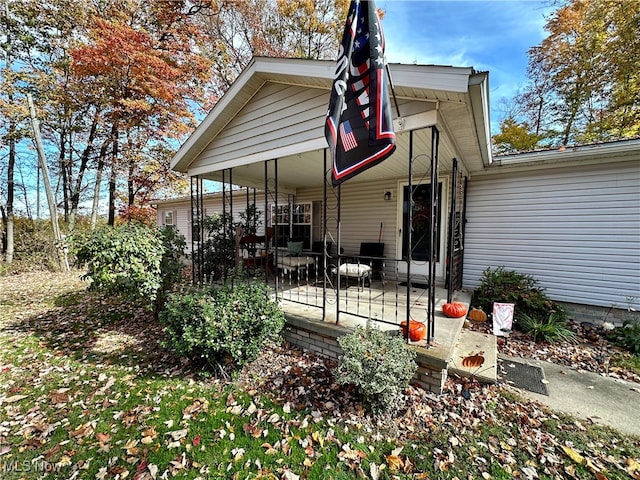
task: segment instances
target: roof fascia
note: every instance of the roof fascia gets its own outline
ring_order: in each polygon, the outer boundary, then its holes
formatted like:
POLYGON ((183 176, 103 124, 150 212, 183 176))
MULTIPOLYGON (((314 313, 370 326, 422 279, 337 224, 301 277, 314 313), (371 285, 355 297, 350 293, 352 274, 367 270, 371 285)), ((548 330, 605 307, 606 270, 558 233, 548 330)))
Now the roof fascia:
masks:
POLYGON ((488 72, 480 72, 469 75, 469 93, 471 101, 472 111, 474 121, 483 163, 486 168, 493 163, 491 145, 490 116, 488 78, 488 72))
POLYGON ((612 162, 631 161, 640 161, 640 139, 579 146, 534 152, 529 152, 495 157, 492 167, 483 171, 474 173, 474 175, 494 174, 502 171, 506 172, 514 170, 532 170, 544 168, 559 168, 578 163, 581 165, 602 164, 604 158, 612 162))

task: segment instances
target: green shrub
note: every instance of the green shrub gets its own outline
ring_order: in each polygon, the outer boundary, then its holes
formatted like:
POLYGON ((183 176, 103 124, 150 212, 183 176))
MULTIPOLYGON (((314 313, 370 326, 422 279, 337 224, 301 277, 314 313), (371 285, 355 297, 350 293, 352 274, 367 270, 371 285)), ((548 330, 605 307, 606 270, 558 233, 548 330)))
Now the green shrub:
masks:
POLYGON ((401 403, 403 390, 407 387, 417 368, 415 361, 416 352, 408 347, 400 337, 394 337, 377 329, 371 328, 356 327, 354 332, 339 338, 338 342, 344 353, 340 358, 334 373, 336 380, 339 384, 352 384, 357 388, 362 397, 364 404, 374 412, 386 412, 396 409, 401 403))
POLYGON ((155 299, 154 312, 157 319, 159 312, 163 310, 169 293, 174 287, 182 282, 183 278, 182 274, 185 267, 183 262, 186 246, 186 241, 184 236, 173 226, 164 226, 159 231, 163 247, 163 252, 160 265, 161 279, 160 286, 155 299))
POLYGON ((612 342, 628 350, 635 355, 640 355, 640 323, 635 319, 628 319, 623 322, 623 325, 612 330, 607 334, 607 338, 612 342))
POLYGON ((135 223, 128 223, 116 227, 106 226, 84 235, 74 237, 74 252, 79 263, 88 265, 88 272, 84 275, 91 280, 90 289, 100 290, 108 294, 124 295, 134 299, 154 299, 160 284, 161 263, 163 251, 162 239, 153 229, 135 223))
POLYGON ((203 261, 203 272, 205 277, 210 281, 215 281, 226 278, 228 272, 235 264, 235 258, 236 252, 234 240, 235 230, 236 225, 229 213, 207 216, 204 220, 205 239, 202 245, 201 253, 203 261))
POLYGON ((492 312, 494 302, 507 303, 514 303, 517 317, 526 316, 536 319, 547 319, 552 312, 559 311, 560 307, 553 301, 548 298, 538 283, 531 275, 523 274, 513 271, 506 271, 502 266, 495 269, 487 268, 483 273, 479 288, 474 292, 473 305, 479 306, 486 312, 492 312))
MULTIPOLYGON (((202 246, 202 251, 197 253, 201 255, 203 260, 203 271, 205 278, 209 281, 215 281, 227 278, 234 267, 236 262, 236 252, 235 240, 236 228, 241 227, 244 235, 255 232, 262 224, 262 212, 252 203, 244 210, 239 212, 240 221, 235 221, 231 213, 227 212, 205 217, 203 224, 205 236, 202 246)), ((253 257, 256 253, 255 249, 248 253, 253 257)))
POLYGON ((536 342, 574 341, 576 336, 574 332, 567 325, 567 319, 566 312, 560 308, 544 317, 534 317, 524 314, 522 314, 517 317, 520 328, 536 342))
POLYGON ((160 313, 160 318, 165 327, 166 337, 165 346, 180 356, 187 357, 208 368, 230 365, 234 367, 240 367, 256 359, 267 342, 277 339, 284 325, 284 315, 275 301, 268 299, 266 285, 262 283, 237 282, 235 285, 204 291, 170 295, 164 311, 160 313))
POLYGON ((73 235, 72 246, 78 262, 89 267, 85 277, 92 281, 89 288, 111 294, 122 295, 135 300, 143 301, 149 306, 154 306, 156 313, 161 309, 166 293, 180 278, 181 265, 180 259, 184 253, 185 239, 171 228, 160 230, 137 223, 127 223, 114 227, 106 226, 91 232, 73 235))

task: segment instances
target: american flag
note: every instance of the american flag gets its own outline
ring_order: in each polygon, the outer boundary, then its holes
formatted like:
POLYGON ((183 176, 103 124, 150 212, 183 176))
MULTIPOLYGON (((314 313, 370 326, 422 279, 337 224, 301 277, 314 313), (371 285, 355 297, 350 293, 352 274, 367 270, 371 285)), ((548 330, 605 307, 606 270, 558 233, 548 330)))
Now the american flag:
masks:
POLYGON ((353 132, 349 121, 343 121, 340 125, 339 129, 343 147, 345 152, 357 147, 358 145, 357 141, 353 132))
POLYGON ((325 126, 325 136, 332 155, 332 183, 334 187, 348 179, 388 158, 395 151, 395 137, 390 106, 384 55, 384 38, 379 17, 373 0, 352 0, 350 6, 338 55, 325 126))

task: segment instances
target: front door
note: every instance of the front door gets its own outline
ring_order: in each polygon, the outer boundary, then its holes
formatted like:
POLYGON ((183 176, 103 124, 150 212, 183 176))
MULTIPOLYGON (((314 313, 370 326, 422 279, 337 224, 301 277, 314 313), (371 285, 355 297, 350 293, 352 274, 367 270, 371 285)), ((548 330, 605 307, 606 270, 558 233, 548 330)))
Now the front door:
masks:
MULTIPOLYGON (((404 260, 411 259, 411 271, 412 281, 418 283, 428 281, 428 258, 431 223, 431 184, 418 184, 410 186, 405 184, 400 186, 402 194, 399 200, 399 249, 400 257, 404 260), (410 231, 411 245, 409 248, 408 236, 410 231), (408 202, 411 197, 412 202, 408 202)), ((434 249, 434 258, 436 262, 436 276, 443 276, 441 257, 442 207, 442 183, 438 182, 437 192, 438 204, 436 219, 436 227, 434 249)), ((399 273, 406 275, 407 266, 405 262, 399 262, 399 273)))

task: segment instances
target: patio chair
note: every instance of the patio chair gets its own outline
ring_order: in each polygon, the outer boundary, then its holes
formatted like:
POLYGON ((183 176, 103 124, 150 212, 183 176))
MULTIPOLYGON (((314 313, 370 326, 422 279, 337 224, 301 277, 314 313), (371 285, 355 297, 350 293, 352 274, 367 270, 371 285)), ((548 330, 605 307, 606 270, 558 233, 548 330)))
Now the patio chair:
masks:
POLYGON ((299 275, 301 273, 310 266, 315 264, 315 259, 313 255, 306 254, 302 251, 304 242, 301 241, 297 242, 287 242, 287 253, 277 258, 277 268, 282 270, 286 274, 290 274, 295 273, 299 275))
POLYGON ((376 275, 382 280, 384 248, 385 243, 365 242, 360 243, 360 250, 358 258, 360 264, 368 264, 371 268, 371 276, 376 275))
POLYGON ((370 286, 373 275, 378 274, 382 279, 382 270, 384 243, 380 243, 362 242, 360 246, 360 252, 358 256, 348 260, 340 265, 337 269, 334 267, 332 273, 346 277, 348 287, 348 281, 351 277, 356 279, 359 290, 363 290, 365 286, 370 286))
POLYGON ((268 276, 271 272, 271 267, 273 256, 269 248, 273 233, 272 228, 267 228, 266 235, 249 234, 241 237, 238 243, 238 256, 244 268, 253 273, 259 268, 263 268, 268 276))

